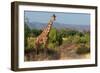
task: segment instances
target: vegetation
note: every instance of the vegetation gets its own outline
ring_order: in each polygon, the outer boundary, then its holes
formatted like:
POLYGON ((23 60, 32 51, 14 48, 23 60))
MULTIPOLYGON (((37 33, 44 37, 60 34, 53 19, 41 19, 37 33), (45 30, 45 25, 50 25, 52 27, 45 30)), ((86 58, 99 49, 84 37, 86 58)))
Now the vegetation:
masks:
POLYGON ((61 45, 63 40, 62 39, 62 35, 58 32, 57 32, 56 28, 52 28, 49 35, 49 46, 53 46, 48 48, 55 48, 56 46, 60 46, 61 45))
POLYGON ((25 43, 25 45, 24 43, 26 49, 28 45, 27 38, 30 37, 31 31, 27 24, 25 22, 25 30, 24 28, 25 32, 24 35, 25 39, 24 37, 25 43))
MULTIPOLYGON (((38 57, 37 59, 36 56, 37 53, 33 52, 32 54, 34 53, 34 57, 35 55, 34 59, 30 59, 33 60, 44 60, 48 59, 46 60, 57 59, 61 59, 61 58, 66 56, 67 57, 66 53, 64 54, 65 51, 69 52, 68 51, 68 47, 69 48, 73 50, 74 48, 74 53, 78 55, 90 53, 90 32, 86 31, 81 32, 76 30, 64 28, 63 30, 63 28, 61 29, 52 28, 49 34, 48 46, 48 50, 46 51, 47 53, 46 57, 43 56, 44 52, 42 51, 45 50, 44 45, 44 44, 41 45, 39 50, 38 51, 40 50, 40 54, 39 52, 38 57), (63 54, 65 55, 61 56, 63 54), (61 48, 64 47, 63 49, 61 48)), ((25 38, 24 36, 25 40, 25 50, 29 49, 29 50, 33 49, 33 51, 36 51, 35 44, 34 46, 34 42, 36 38, 36 37, 40 35, 42 31, 41 29, 30 29, 28 25, 26 23, 25 26, 25 38)), ((26 60, 28 60, 27 58, 26 60)))

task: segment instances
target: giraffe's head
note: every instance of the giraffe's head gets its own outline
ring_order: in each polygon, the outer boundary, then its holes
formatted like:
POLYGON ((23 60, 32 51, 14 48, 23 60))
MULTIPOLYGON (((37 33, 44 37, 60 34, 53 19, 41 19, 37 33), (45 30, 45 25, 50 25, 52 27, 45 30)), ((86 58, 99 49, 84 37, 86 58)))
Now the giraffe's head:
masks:
POLYGON ((56 19, 56 15, 54 13, 52 17, 55 22, 56 19))

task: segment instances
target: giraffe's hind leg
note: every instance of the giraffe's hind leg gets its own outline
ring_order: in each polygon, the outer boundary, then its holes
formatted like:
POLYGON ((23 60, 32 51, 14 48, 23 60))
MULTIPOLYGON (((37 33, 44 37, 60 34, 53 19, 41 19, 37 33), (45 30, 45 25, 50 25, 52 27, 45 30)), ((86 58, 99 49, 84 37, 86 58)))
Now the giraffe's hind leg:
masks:
POLYGON ((44 56, 46 59, 48 52, 48 43, 47 39, 44 43, 44 56))
POLYGON ((39 42, 35 41, 35 46, 36 56, 36 60, 38 60, 38 55, 39 51, 38 53, 39 46, 39 42))

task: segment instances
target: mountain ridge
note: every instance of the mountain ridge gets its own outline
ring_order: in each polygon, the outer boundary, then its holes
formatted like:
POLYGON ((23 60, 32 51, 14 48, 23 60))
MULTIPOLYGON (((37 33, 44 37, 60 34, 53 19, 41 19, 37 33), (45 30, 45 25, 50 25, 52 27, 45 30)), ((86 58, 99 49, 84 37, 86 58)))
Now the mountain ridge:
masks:
MULTIPOLYGON (((90 30, 90 25, 83 24, 85 25, 79 24, 81 25, 77 24, 68 24, 56 22, 54 22, 53 25, 54 28, 61 29, 66 28, 73 29, 81 31, 85 31, 83 30, 88 31, 90 30)), ((35 28, 33 29, 42 29, 46 27, 48 23, 35 22, 32 22, 28 23, 28 25, 31 29, 35 28)))

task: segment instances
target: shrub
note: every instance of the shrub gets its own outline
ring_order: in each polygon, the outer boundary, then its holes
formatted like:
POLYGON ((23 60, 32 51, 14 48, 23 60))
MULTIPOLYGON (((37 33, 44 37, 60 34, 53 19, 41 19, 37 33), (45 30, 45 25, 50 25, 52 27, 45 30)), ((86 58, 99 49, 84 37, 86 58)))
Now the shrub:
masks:
POLYGON ((58 32, 57 31, 55 28, 52 28, 49 35, 49 43, 51 43, 55 45, 50 45, 52 44, 49 45, 54 47, 55 46, 55 47, 61 45, 63 40, 62 37, 62 35, 58 32))
POLYGON ((30 49, 34 48, 35 47, 34 40, 35 42, 35 38, 33 37, 28 37, 27 40, 27 48, 30 49))
POLYGON ((28 43, 27 42, 27 38, 30 36, 31 30, 28 25, 28 24, 25 23, 25 27, 24 30, 25 30, 24 34, 24 38, 25 42, 24 46, 27 47, 28 43))
POLYGON ((48 48, 53 48, 54 49, 56 45, 55 43, 49 43, 48 46, 48 48))
POLYGON ((42 30, 38 29, 32 29, 31 32, 35 38, 36 37, 39 36, 41 34, 42 30))
POLYGON ((78 54, 85 54, 90 52, 90 47, 88 47, 83 44, 76 50, 77 55, 78 54))

